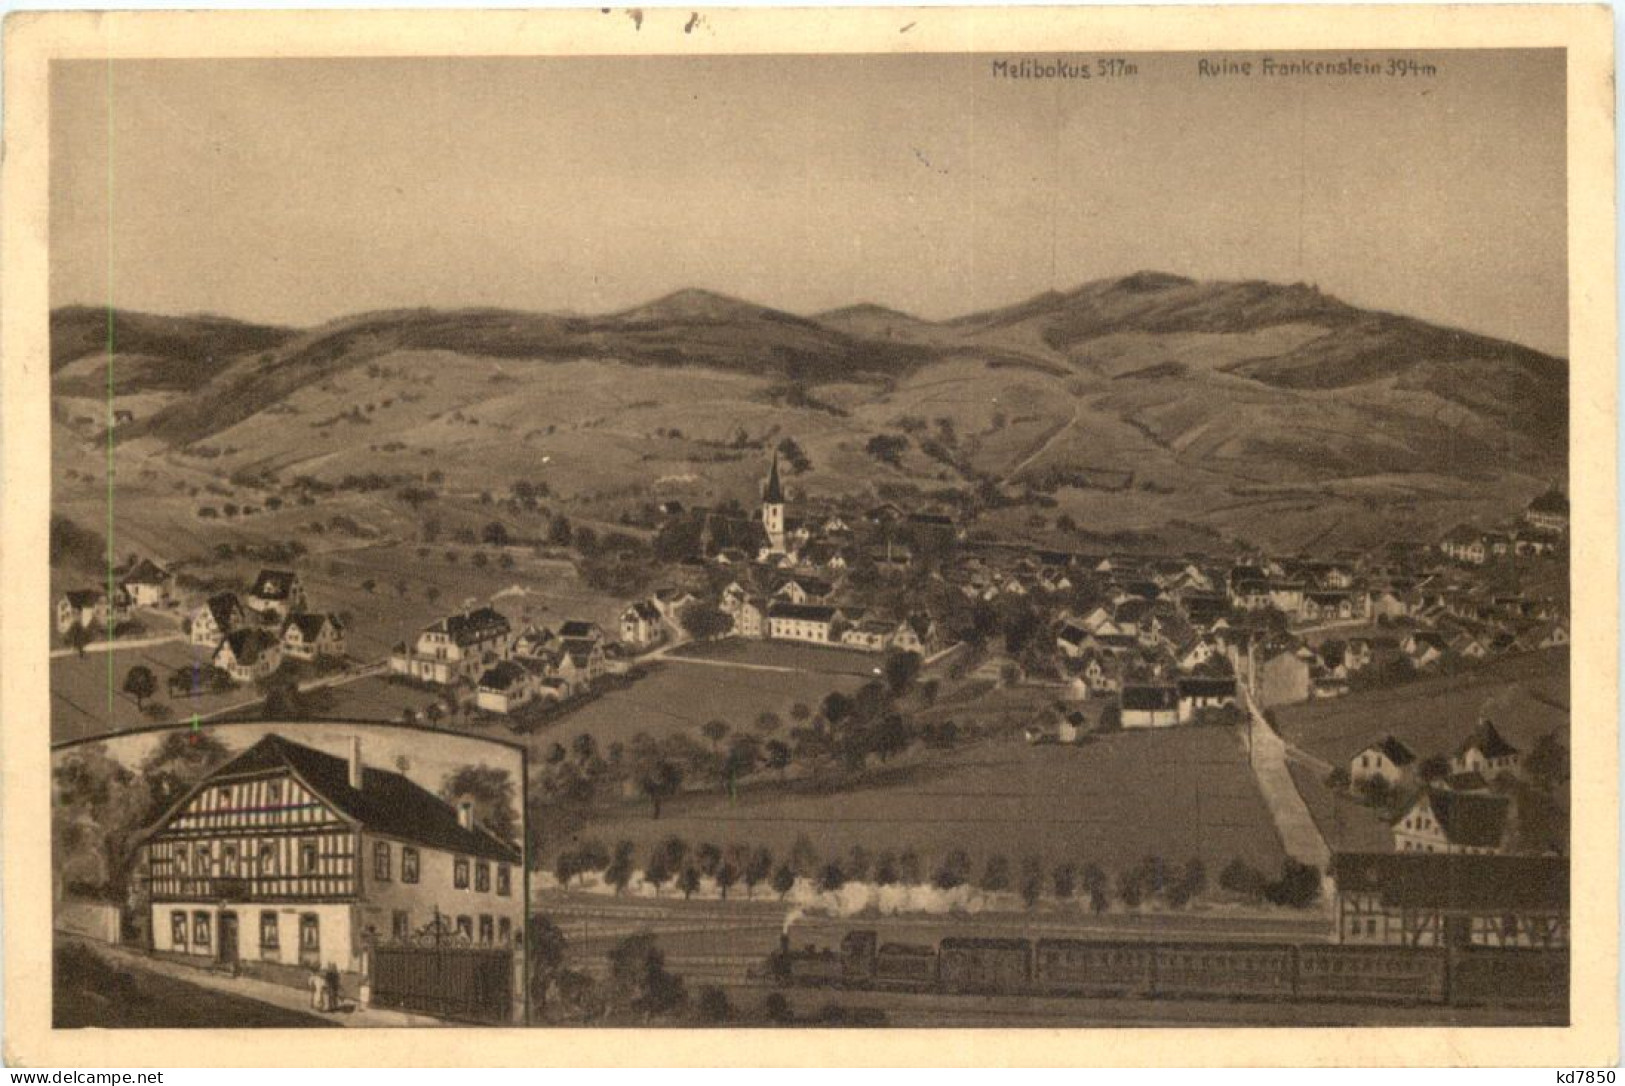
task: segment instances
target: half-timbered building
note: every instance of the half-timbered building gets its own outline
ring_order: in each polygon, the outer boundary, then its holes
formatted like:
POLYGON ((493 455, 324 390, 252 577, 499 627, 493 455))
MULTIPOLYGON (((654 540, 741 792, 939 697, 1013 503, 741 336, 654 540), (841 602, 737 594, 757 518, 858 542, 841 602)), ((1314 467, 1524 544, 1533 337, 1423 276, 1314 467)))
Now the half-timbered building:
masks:
POLYGON ((514 948, 522 939, 525 897, 521 851, 476 823, 470 804, 454 806, 398 773, 363 765, 357 738, 347 760, 270 734, 205 777, 140 838, 134 881, 150 910, 153 950, 234 966, 334 968, 352 974, 364 972, 364 953, 377 942, 408 941, 429 929, 473 947, 514 948))

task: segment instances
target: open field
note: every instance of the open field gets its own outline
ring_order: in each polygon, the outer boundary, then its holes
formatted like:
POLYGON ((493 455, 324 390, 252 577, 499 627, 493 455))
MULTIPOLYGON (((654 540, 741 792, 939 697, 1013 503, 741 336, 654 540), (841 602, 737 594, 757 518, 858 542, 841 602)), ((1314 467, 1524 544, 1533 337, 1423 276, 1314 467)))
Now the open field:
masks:
POLYGON ((1505 657, 1459 674, 1415 681, 1386 689, 1361 692, 1343 698, 1282 707, 1274 711, 1282 736, 1291 744, 1332 765, 1343 764, 1366 745, 1391 733, 1410 746, 1421 759, 1436 753, 1451 754, 1483 717, 1489 717, 1507 740, 1527 753, 1540 736, 1555 731, 1565 738, 1569 722, 1569 651, 1562 648, 1505 657))
POLYGON ((195 713, 206 716, 256 697, 252 686, 220 694, 208 693, 193 697, 170 699, 165 684, 170 672, 210 666, 211 650, 180 641, 150 646, 53 658, 50 662, 51 736, 54 743, 124 729, 148 726, 155 722, 143 715, 133 698, 121 692, 127 671, 138 664, 150 668, 159 683, 159 691, 149 702, 167 703, 172 710, 171 722, 183 722, 195 713))
POLYGON ((723 719, 736 731, 747 731, 762 712, 772 711, 788 722, 790 708, 799 702, 813 709, 828 693, 837 690, 849 693, 862 684, 857 676, 838 673, 771 673, 749 669, 693 664, 667 663, 656 666, 652 673, 624 689, 610 691, 576 710, 551 720, 527 738, 545 746, 557 741, 566 743, 581 732, 593 734, 601 750, 614 742, 628 742, 641 731, 654 736, 685 732, 698 739, 700 728, 711 719, 723 719))
POLYGON ((604 840, 633 839, 641 857, 652 843, 674 833, 694 842, 763 844, 783 858, 801 833, 813 839, 825 856, 843 856, 858 843, 872 851, 914 848, 929 867, 953 849, 964 848, 979 869, 986 856, 999 852, 1015 862, 1028 855, 1040 856, 1048 870, 1057 860, 1094 861, 1113 869, 1155 854, 1173 863, 1200 856, 1213 876, 1237 856, 1266 872, 1278 870, 1283 854, 1272 819, 1256 789, 1238 736, 1222 729, 1186 728, 1110 735, 1088 744, 1030 746, 1018 740, 989 742, 874 771, 851 787, 823 790, 811 782, 749 788, 735 798, 690 794, 668 803, 659 820, 651 819, 647 804, 629 804, 589 826, 586 833, 604 840))
POLYGON ((790 669, 802 672, 873 677, 884 663, 883 654, 789 642, 738 638, 730 638, 713 642, 684 644, 667 655, 676 659, 714 660, 760 667, 790 669))

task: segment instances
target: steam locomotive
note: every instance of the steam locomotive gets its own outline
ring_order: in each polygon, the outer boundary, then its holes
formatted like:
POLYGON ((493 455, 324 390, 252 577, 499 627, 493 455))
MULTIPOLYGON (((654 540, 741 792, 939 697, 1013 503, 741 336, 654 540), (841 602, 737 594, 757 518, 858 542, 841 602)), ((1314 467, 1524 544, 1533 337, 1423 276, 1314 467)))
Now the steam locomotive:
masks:
POLYGON ((1331 944, 1107 941, 994 937, 948 937, 934 945, 882 942, 874 930, 853 930, 842 938, 839 950, 812 946, 793 951, 787 933, 768 962, 768 973, 779 985, 960 994, 1151 998, 1201 998, 1384 1003, 1558 1007, 1566 1006, 1568 989, 1567 950, 1470 946, 1436 947, 1358 946, 1331 944))

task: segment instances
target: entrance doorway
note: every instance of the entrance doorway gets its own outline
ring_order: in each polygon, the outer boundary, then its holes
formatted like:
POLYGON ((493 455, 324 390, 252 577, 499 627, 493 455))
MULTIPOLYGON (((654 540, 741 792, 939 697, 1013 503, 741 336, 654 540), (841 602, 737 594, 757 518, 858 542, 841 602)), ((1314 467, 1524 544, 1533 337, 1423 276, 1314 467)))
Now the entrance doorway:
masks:
POLYGON ((238 916, 231 912, 224 912, 220 914, 219 927, 219 960, 222 964, 237 965, 239 955, 238 916))

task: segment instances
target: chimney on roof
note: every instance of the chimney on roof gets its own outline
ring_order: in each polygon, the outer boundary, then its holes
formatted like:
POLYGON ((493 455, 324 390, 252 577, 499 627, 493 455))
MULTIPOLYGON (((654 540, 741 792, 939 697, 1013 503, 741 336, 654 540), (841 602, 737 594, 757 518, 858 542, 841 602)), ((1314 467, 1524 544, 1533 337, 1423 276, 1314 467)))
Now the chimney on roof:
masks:
POLYGON ((468 830, 473 830, 473 802, 463 801, 458 804, 458 822, 461 828, 468 830))
POLYGON ((364 768, 361 753, 361 741, 359 736, 352 736, 350 740, 350 752, 348 762, 348 785, 355 790, 361 790, 363 785, 363 772, 364 768))

